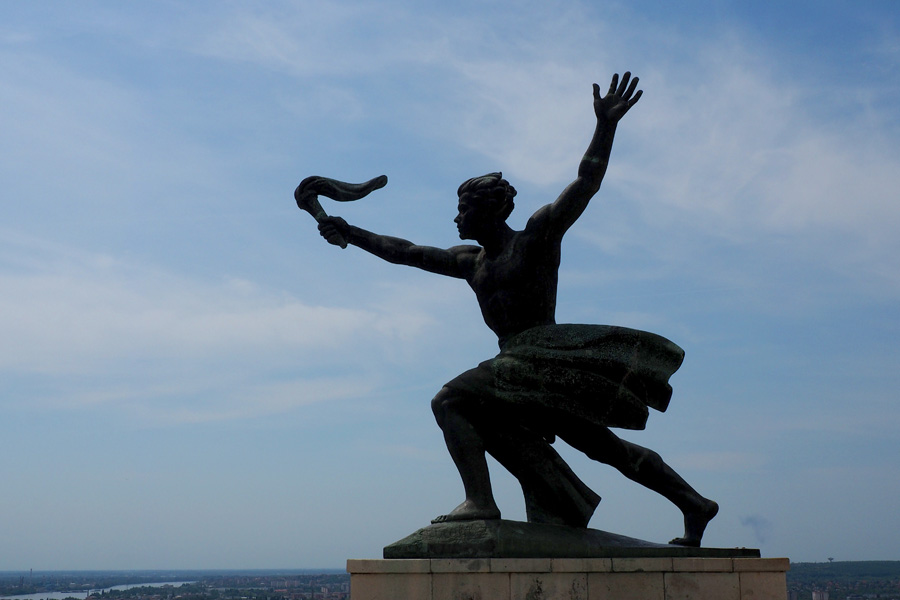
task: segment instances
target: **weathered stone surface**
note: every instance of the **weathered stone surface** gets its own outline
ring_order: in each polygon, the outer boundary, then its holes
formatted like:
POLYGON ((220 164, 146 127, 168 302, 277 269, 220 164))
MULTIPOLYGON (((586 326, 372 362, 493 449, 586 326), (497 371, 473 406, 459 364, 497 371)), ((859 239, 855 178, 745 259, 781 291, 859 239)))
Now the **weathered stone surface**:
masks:
POLYGON ((427 559, 384 560, 374 559, 355 559, 348 562, 348 571, 352 567, 352 572, 363 574, 375 573, 379 574, 398 573, 432 573, 432 561, 427 559))
POLYGON ((508 575, 499 576, 488 573, 435 573, 433 576, 431 600, 486 600, 510 598, 510 583, 508 575))
POLYGON ((741 600, 786 600, 786 577, 784 572, 776 572, 772 571, 764 572, 751 572, 743 571, 739 573, 741 594, 741 600))
POLYGON ((665 600, 699 600, 713 597, 717 600, 742 600, 738 573, 701 572, 703 573, 679 572, 665 574, 665 600))
MULTIPOLYGON (((464 558, 616 558, 704 557, 708 558, 759 557, 759 550, 742 548, 697 548, 666 544, 658 544, 599 530, 501 520, 475 520, 432 524, 384 548, 384 559, 464 558)), ((621 563, 619 570, 630 570, 621 563)))
POLYGON ((551 560, 551 572, 612 572, 612 558, 555 558, 551 560))
POLYGON ((660 572, 648 573, 637 572, 633 573, 589 573, 588 578, 589 600, 665 600, 664 574, 660 572))
POLYGON ((613 558, 612 563, 612 572, 653 572, 657 571, 664 572, 669 572, 674 570, 672 558, 667 556, 659 557, 653 557, 646 556, 642 557, 627 557, 613 558))
POLYGON ((588 558, 576 559, 524 558, 349 560, 346 567, 351 576, 351 592, 353 600, 710 600, 786 600, 785 572, 789 567, 788 559, 638 557, 634 558, 588 558))
POLYGON ((554 599, 579 600, 588 600, 587 573, 539 573, 511 573, 510 578, 510 598, 530 600, 550 600, 554 599))
POLYGON ((467 558, 462 560, 446 558, 433 558, 431 561, 431 571, 434 573, 487 573, 491 572, 491 561, 481 558, 467 558))
POLYGON ((734 570, 734 560, 727 558, 672 558, 673 571, 688 572, 730 572, 734 570))
POLYGON ((790 560, 787 558, 771 558, 746 560, 736 558, 734 561, 734 571, 752 571, 757 572, 761 571, 786 572, 790 569, 790 560))
POLYGON ((515 573, 519 572, 536 573, 548 573, 552 571, 552 565, 553 559, 547 558, 494 558, 490 560, 490 570, 493 572, 506 572, 515 573))
POLYGON ((351 576, 351 600, 397 600, 401 599, 418 600, 432 599, 432 575, 428 573, 421 574, 415 573, 405 574, 355 574, 351 576))

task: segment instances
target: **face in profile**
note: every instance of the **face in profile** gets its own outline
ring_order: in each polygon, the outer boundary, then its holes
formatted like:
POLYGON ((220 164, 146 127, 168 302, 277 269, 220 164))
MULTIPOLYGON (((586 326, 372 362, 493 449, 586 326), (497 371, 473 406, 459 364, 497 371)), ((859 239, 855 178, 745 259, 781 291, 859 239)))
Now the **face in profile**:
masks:
POLYGON ((492 220, 485 203, 477 201, 471 196, 467 194, 459 198, 458 207, 458 214, 454 220, 457 226, 460 239, 467 239, 476 240, 480 237, 480 233, 488 226, 492 220))

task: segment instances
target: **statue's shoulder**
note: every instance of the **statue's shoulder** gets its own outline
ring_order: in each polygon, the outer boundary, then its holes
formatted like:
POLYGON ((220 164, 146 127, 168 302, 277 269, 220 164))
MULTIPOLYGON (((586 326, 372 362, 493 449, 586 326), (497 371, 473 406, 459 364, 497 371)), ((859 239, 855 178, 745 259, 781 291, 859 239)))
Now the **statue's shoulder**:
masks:
POLYGON ((551 205, 548 204, 541 207, 534 212, 528 220, 526 224, 525 229, 522 233, 530 232, 535 233, 541 231, 550 226, 551 220, 551 205))
POLYGON ((468 244, 466 245, 461 245, 450 247, 447 251, 452 254, 459 257, 465 257, 476 256, 481 253, 483 249, 480 246, 468 244))
POLYGON ((447 251, 462 271, 465 276, 475 269, 479 258, 482 254, 483 250, 480 246, 474 245, 459 245, 448 248, 447 251))

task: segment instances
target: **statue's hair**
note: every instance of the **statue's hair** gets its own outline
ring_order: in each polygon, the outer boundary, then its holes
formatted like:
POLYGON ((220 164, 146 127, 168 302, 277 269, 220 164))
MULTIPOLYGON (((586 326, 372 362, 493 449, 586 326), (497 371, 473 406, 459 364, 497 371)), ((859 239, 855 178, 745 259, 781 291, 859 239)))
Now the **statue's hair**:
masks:
POLYGON ((458 197, 467 196, 472 199, 482 202, 486 202, 491 208, 497 211, 499 216, 505 220, 514 208, 514 198, 517 193, 514 187, 502 177, 502 173, 496 172, 469 179, 458 187, 458 197))

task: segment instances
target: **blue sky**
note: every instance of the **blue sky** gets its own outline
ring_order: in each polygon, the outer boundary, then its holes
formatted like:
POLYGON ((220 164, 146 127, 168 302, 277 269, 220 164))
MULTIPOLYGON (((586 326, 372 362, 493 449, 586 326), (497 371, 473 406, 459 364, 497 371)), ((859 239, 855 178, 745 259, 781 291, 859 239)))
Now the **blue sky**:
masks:
MULTIPOLYGON (((311 173, 356 182, 387 173, 389 186, 352 205, 322 201, 326 209, 368 229, 442 247, 455 245, 455 187, 470 177, 499 169, 520 190, 511 223, 516 228, 571 181, 592 132, 591 84, 628 69, 640 76, 644 97, 621 123, 604 186, 564 242, 557 321, 623 325, 662 333, 687 351, 669 410, 622 437, 657 450, 700 491, 722 505, 704 540, 710 546, 747 546, 797 561, 900 559, 899 448, 900 214, 900 25, 895 3, 409 2, 7 2, 0 4, 0 340, 0 570, 45 569, 340 567, 345 559, 370 557, 459 503, 463 492, 428 405, 441 384, 497 351, 465 283, 383 263, 361 251, 327 246, 292 200, 293 188, 311 173)), ((575 471, 604 498, 590 526, 656 542, 680 534, 680 514, 667 501, 563 446, 575 471)), ((503 517, 525 518, 516 480, 491 463, 503 517)))

